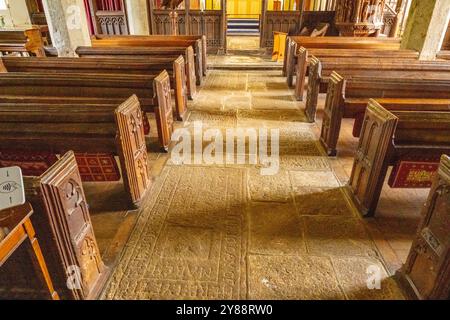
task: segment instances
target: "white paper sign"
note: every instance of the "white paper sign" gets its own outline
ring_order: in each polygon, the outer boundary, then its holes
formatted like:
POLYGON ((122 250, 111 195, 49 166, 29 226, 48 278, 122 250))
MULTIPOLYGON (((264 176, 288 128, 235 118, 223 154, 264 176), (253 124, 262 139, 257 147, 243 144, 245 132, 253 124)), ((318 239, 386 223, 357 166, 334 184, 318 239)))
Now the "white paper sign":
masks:
POLYGON ((20 167, 9 167, 7 168, 0 168, 0 210, 6 209, 12 207, 24 204, 25 202, 25 195, 24 190, 22 173, 20 167))

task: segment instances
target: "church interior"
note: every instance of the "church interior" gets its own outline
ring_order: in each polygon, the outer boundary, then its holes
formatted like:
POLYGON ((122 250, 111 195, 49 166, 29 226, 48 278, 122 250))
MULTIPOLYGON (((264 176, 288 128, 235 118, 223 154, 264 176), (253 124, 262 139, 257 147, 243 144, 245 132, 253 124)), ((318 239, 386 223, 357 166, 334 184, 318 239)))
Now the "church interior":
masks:
POLYGON ((0 300, 450 300, 450 0, 0 0, 0 300))

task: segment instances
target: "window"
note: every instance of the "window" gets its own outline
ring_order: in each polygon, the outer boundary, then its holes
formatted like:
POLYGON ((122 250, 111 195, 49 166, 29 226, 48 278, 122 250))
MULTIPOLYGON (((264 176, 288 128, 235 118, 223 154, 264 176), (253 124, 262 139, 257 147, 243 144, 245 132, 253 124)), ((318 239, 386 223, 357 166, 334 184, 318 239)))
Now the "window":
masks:
POLYGON ((0 10, 8 10, 8 6, 7 5, 6 0, 0 0, 0 10))

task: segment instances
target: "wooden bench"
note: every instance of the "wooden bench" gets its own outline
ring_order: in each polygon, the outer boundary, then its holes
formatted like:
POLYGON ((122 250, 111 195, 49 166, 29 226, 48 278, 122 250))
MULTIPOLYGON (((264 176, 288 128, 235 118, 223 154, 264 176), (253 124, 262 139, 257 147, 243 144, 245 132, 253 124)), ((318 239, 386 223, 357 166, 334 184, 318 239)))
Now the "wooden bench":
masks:
MULTIPOLYGON (((310 61, 307 97, 305 111, 309 122, 314 122, 316 114, 317 104, 319 93, 327 92, 328 82, 333 71, 338 73, 345 78, 349 78, 361 76, 368 78, 390 78, 406 77, 429 78, 441 74, 450 74, 450 63, 446 61, 393 60, 389 60, 377 58, 323 58, 319 59, 312 55, 310 61)), ((303 87, 299 87, 296 83, 296 95, 303 95, 303 87)))
POLYGON ((91 42, 93 47, 141 47, 160 47, 164 48, 171 47, 182 47, 186 48, 192 46, 194 50, 195 58, 195 67, 197 79, 197 84, 201 85, 203 76, 206 76, 207 66, 206 43, 206 36, 170 36, 152 35, 148 36, 130 35, 97 35, 92 37, 91 42))
POLYGON ((22 56, 26 56, 33 55, 42 57, 46 56, 44 48, 44 41, 40 30, 36 28, 21 30, 17 30, 13 29, 9 30, 8 29, 0 31, 0 56, 4 56, 13 54, 17 54, 22 56))
POLYGON ((358 146, 349 183, 348 191, 361 213, 365 216, 374 216, 388 168, 397 162, 405 159, 409 160, 415 157, 426 157, 439 159, 442 154, 450 154, 450 112, 422 111, 395 111, 391 112, 387 110, 374 100, 370 100, 368 104, 364 119, 358 146))
POLYGON ((139 40, 148 43, 148 45, 152 44, 153 47, 159 47, 158 43, 165 44, 160 47, 176 47, 178 43, 184 43, 181 41, 191 42, 191 45, 194 49, 196 55, 198 53, 200 57, 195 61, 201 62, 199 67, 202 72, 201 74, 206 77, 207 71, 207 39, 205 35, 175 35, 177 36, 169 35, 100 35, 96 35, 91 37, 91 41, 93 44, 93 46, 100 46, 99 41, 105 41, 123 40, 127 41, 132 40, 139 40))
POLYGON ((55 154, 63 154, 70 150, 79 153, 104 153, 119 156, 124 185, 130 201, 137 208, 150 188, 150 179, 147 172, 147 151, 143 127, 142 111, 137 96, 133 96, 120 105, 114 104, 74 103, 61 102, 31 103, 27 101, 23 102, 0 102, 0 148, 4 150, 49 152, 55 154))
MULTIPOLYGON (((418 60, 418 52, 411 50, 367 50, 345 49, 332 50, 331 52, 327 49, 308 49, 301 47, 297 56, 293 72, 288 79, 291 87, 293 83, 293 76, 295 73, 296 79, 296 90, 304 89, 305 78, 308 73, 310 62, 310 57, 314 56, 319 59, 335 59, 339 60, 352 59, 362 59, 362 61, 369 59, 376 59, 388 61, 414 61, 418 60)), ((296 95, 297 100, 301 100, 304 98, 299 90, 296 95)))
POLYGON ((143 112, 154 112, 158 131, 159 142, 163 150, 167 151, 170 143, 174 122, 170 89, 170 78, 167 72, 163 71, 156 77, 151 76, 131 75, 124 76, 120 75, 60 73, 4 73, 0 79, 0 100, 9 97, 26 97, 34 99, 39 98, 40 102, 49 101, 56 101, 66 103, 80 101, 100 104, 107 103, 118 103, 128 99, 131 95, 136 94, 140 102, 143 112))
POLYGON ((314 37, 290 36, 287 40, 286 53, 283 68, 283 74, 287 76, 287 81, 289 86, 292 86, 294 73, 295 73, 295 67, 297 60, 297 56, 301 53, 300 50, 302 47, 307 50, 314 49, 332 49, 336 50, 345 49, 370 50, 387 50, 391 51, 400 49, 400 39, 394 38, 388 38, 346 37, 314 37))
POLYGON ((441 50, 443 51, 438 52, 437 57, 437 59, 441 59, 450 60, 450 51, 446 50, 441 50))
MULTIPOLYGON (((103 263, 97 243, 90 217, 88 205, 81 181, 80 175, 74 153, 70 151, 65 154, 44 173, 40 176, 24 176, 24 182, 26 197, 33 207, 34 213, 31 219, 38 235, 43 254, 53 281, 55 289, 63 300, 75 300, 96 299, 100 293, 110 274, 109 268, 103 263), (82 278, 77 277, 77 271, 82 278)), ((22 262, 19 255, 12 258, 10 262, 0 274, 0 297, 11 299, 16 298, 13 294, 17 294, 19 299, 43 298, 40 286, 29 271, 33 267, 22 262)))
POLYGON ((104 59, 104 58, 127 59, 146 59, 152 62, 158 62, 170 58, 176 60, 181 54, 185 60, 188 94, 189 98, 193 99, 197 91, 196 86, 196 78, 194 52, 192 46, 185 48, 151 48, 135 47, 131 48, 123 47, 78 47, 76 50, 77 55, 82 58, 104 59))
POLYGON ((450 261, 450 234, 448 231, 450 228, 450 222, 448 215, 450 204, 450 157, 444 154, 441 159, 438 171, 436 175, 427 200, 421 212, 421 221, 418 228, 407 259, 402 268, 396 272, 396 278, 403 288, 408 298, 416 300, 449 300, 450 274, 450 269, 448 268, 450 261))
POLYGON ((120 74, 125 76, 130 74, 145 75, 152 76, 156 78, 162 70, 168 71, 171 79, 171 87, 174 88, 176 106, 176 110, 175 114, 178 120, 182 121, 187 110, 186 83, 184 59, 181 55, 177 59, 169 58, 161 58, 157 61, 152 61, 141 59, 134 59, 130 60, 101 58, 96 60, 90 59, 68 58, 29 58, 7 57, 0 59, 0 72, 4 71, 11 72, 41 72, 64 73, 84 73, 107 74, 120 74))
MULTIPOLYGON (((328 155, 335 156, 337 152, 336 148, 340 130, 342 118, 356 118, 358 114, 361 114, 361 106, 365 107, 370 98, 397 98, 418 99, 418 105, 427 104, 422 99, 450 99, 450 76, 438 76, 443 80, 429 80, 407 78, 353 78, 345 80, 340 74, 333 72, 328 83, 328 89, 323 116, 322 126, 320 140, 328 155)), ((437 104, 437 108, 447 108, 447 101, 442 104, 437 104)))

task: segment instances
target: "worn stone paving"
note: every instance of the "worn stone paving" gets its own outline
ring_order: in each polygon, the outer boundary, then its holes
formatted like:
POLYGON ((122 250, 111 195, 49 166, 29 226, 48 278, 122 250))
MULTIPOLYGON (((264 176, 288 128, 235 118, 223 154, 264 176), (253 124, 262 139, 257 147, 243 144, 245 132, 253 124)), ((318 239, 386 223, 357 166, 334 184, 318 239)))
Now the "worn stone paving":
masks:
POLYGON ((156 180, 151 193, 140 214, 135 228, 103 296, 106 299, 403 299, 403 295, 393 279, 387 273, 374 242, 370 237, 364 222, 345 195, 344 188, 336 177, 313 132, 313 125, 306 123, 301 102, 296 102, 279 71, 236 71, 216 70, 209 73, 207 80, 195 100, 190 105, 190 116, 184 124, 185 129, 192 132, 195 121, 201 121, 206 128, 215 128, 222 132, 229 128, 257 128, 280 129, 280 170, 273 176, 262 176, 260 169, 268 164, 259 161, 255 164, 208 164, 203 161, 190 165, 178 165, 169 159, 156 180), (368 270, 377 270, 381 277, 381 289, 370 290, 367 286, 368 270))

